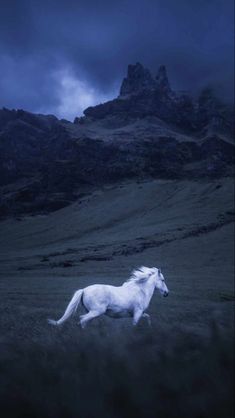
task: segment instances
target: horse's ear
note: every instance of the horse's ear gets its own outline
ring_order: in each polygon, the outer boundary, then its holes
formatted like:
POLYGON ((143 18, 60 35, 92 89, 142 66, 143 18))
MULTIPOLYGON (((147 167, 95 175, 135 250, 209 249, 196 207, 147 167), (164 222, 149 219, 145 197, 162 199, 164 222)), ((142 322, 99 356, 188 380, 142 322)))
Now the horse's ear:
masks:
POLYGON ((161 274, 161 269, 159 267, 158 272, 159 277, 161 274))

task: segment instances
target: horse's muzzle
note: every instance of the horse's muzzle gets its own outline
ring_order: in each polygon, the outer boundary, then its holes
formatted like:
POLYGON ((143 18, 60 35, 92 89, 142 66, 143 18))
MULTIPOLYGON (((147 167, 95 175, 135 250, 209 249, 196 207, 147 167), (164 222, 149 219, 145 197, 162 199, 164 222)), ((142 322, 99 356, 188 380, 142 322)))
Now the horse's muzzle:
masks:
POLYGON ((169 294, 169 292, 165 291, 163 295, 165 297, 167 297, 169 294))

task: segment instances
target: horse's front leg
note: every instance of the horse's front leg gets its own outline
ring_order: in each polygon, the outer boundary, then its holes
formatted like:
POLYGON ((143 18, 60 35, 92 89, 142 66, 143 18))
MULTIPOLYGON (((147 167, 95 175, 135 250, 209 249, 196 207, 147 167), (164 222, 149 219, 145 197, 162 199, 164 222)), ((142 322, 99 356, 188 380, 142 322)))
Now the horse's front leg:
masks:
POLYGON ((151 318, 149 314, 145 313, 143 313, 142 317, 147 319, 148 325, 151 326, 151 318))
POLYGON ((134 326, 137 325, 137 324, 142 316, 143 315, 143 311, 139 309, 134 311, 133 320, 133 324, 134 326))

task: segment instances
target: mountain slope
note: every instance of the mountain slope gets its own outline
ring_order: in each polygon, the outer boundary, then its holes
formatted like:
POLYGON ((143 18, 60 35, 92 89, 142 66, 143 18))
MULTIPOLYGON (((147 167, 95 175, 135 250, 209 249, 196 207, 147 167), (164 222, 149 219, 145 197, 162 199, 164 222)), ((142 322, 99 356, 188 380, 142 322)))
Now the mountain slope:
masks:
MULTIPOLYGON (((169 258, 167 254, 167 248, 173 246, 175 252, 178 246, 184 248, 191 239, 198 239, 201 243, 201 250, 206 248, 207 237, 221 234, 224 229, 228 238, 229 247, 233 232, 232 223, 234 219, 234 207, 233 184, 232 178, 208 181, 170 180, 160 180, 122 183, 122 185, 108 186, 80 198, 77 202, 50 215, 34 217, 25 217, 21 221, 13 220, 3 221, 1 225, 2 234, 0 240, 2 270, 33 271, 52 273, 68 267, 68 271, 84 269, 92 263, 105 263, 109 261, 111 266, 126 257, 138 258, 132 263, 146 263, 149 257, 160 252, 169 258)), ((216 248, 222 247, 217 243, 216 248)), ((178 263, 175 258, 174 265, 178 263)))

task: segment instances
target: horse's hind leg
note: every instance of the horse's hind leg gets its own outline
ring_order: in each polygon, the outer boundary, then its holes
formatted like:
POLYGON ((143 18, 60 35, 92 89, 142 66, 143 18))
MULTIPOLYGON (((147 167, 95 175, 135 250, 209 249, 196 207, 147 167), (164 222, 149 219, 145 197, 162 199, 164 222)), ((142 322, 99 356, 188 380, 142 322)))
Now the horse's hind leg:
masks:
POLYGON ((82 328, 86 328, 85 327, 87 323, 88 322, 94 318, 99 316, 103 314, 104 313, 103 309, 102 311, 90 311, 86 314, 80 316, 80 324, 82 328))

